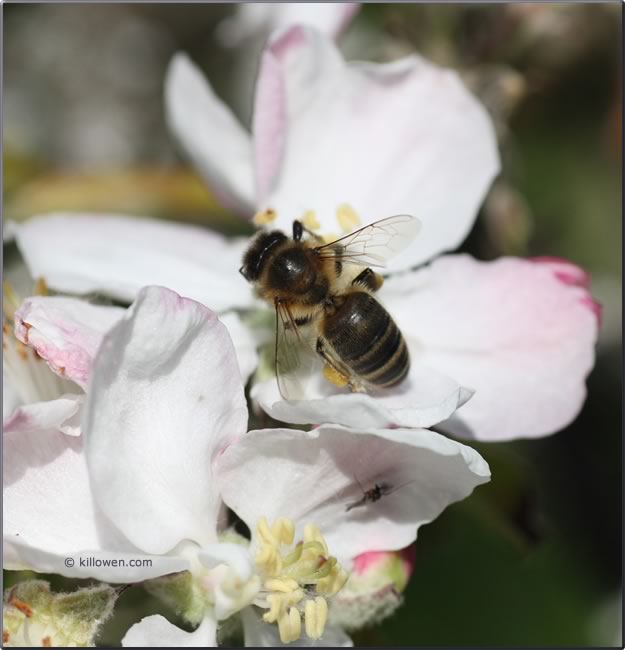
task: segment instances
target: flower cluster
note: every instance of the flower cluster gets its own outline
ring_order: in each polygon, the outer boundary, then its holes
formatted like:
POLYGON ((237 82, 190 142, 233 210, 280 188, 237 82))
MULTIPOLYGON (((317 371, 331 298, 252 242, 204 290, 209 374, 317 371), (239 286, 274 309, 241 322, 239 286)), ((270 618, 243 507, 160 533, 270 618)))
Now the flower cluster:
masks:
POLYGON ((241 622, 246 645, 273 646, 307 637, 309 644, 349 645, 346 631, 379 620, 394 610, 412 569, 404 550, 414 543, 419 528, 491 477, 488 465, 475 450, 439 432, 488 441, 543 436, 561 429, 575 417, 585 397, 585 378, 593 363, 599 311, 588 291, 588 276, 572 263, 555 259, 477 261, 465 255, 440 255, 461 244, 500 165, 492 120, 455 74, 414 56, 386 64, 346 63, 331 40, 312 27, 296 26, 274 33, 262 55, 251 135, 243 129, 184 54, 174 57, 166 79, 166 105, 170 126, 215 194, 249 221, 288 231, 295 217, 320 236, 333 238, 391 214, 414 213, 423 224, 421 237, 393 259, 379 297, 405 336, 412 360, 408 379, 381 395, 350 393, 313 372, 304 378, 305 398, 285 401, 272 374, 266 372, 262 351, 272 335, 269 313, 237 272, 247 241, 183 225, 112 215, 43 214, 15 227, 15 239, 31 273, 62 294, 103 293, 131 307, 100 306, 70 295, 35 295, 7 311, 3 330, 5 379, 19 399, 4 417, 4 566, 125 585, 139 583, 172 606, 193 632, 184 631, 160 616, 150 616, 128 629, 123 645, 215 646, 226 619, 241 622), (247 383, 253 405, 280 422, 317 427, 248 430, 247 383), (79 557, 125 560, 82 566, 79 557))

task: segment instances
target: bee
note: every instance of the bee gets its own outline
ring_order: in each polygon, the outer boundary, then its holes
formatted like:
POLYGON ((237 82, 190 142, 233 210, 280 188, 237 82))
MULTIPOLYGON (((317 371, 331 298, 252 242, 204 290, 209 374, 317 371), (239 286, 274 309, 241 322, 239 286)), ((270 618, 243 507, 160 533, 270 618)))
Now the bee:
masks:
POLYGON ((389 495, 413 482, 413 480, 398 486, 393 486, 386 483, 375 483, 373 488, 365 490, 356 476, 353 478, 355 478, 363 494, 362 498, 347 505, 344 511, 348 512, 354 508, 361 507, 369 503, 374 503, 378 501, 383 497, 389 495))
POLYGON ((409 215, 397 215, 376 222, 329 243, 304 227, 300 221, 293 222, 292 238, 278 230, 260 232, 254 239, 245 254, 240 272, 247 280, 255 285, 260 296, 276 309, 275 368, 280 394, 285 400, 301 399, 304 395, 301 378, 317 359, 324 363, 324 376, 339 387, 346 387, 355 392, 388 388, 399 384, 408 374, 410 363, 408 348, 401 332, 387 311, 374 296, 384 280, 371 267, 383 267, 388 259, 405 248, 417 234, 421 222, 409 215))

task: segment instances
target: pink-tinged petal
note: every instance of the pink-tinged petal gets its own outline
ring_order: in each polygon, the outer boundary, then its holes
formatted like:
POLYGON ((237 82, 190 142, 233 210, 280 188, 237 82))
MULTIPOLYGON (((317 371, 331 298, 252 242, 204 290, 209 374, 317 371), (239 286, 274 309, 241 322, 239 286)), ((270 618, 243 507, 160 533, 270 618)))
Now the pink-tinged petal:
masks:
POLYGON ((413 362, 426 364, 474 389, 477 393, 442 427, 450 432, 487 441, 495 441, 544 436, 560 430, 574 419, 582 406, 586 393, 585 380, 594 363, 594 347, 597 336, 597 320, 588 303, 592 300, 587 291, 576 283, 564 282, 552 265, 511 258, 502 258, 494 262, 479 262, 467 256, 450 256, 439 259, 426 269, 388 280, 381 292, 387 306, 406 336, 420 342, 423 353, 413 362))
POLYGON ((34 217, 19 225, 17 235, 18 244, 32 277, 44 277, 49 287, 60 291, 79 294, 101 293, 130 303, 142 287, 150 285, 167 286, 218 311, 236 307, 246 307, 252 305, 252 295, 248 285, 238 272, 245 249, 249 242, 247 238, 229 239, 215 232, 197 227, 150 219, 115 215, 56 213, 34 217))
POLYGON ((224 501, 254 531, 258 518, 265 515, 270 522, 279 516, 293 518, 301 532, 305 524, 312 522, 319 526, 327 541, 332 554, 347 561, 366 551, 402 549, 414 541, 419 527, 435 518, 450 504, 466 497, 476 486, 489 480, 490 474, 487 464, 476 451, 444 436, 424 429, 364 430, 325 425, 308 432, 285 429, 251 431, 228 448, 218 461, 217 474, 224 501), (363 499, 363 491, 373 489, 376 484, 389 486, 391 491, 378 500, 354 506, 363 499))
POLYGON ((122 640, 122 647, 170 647, 217 647, 216 635, 217 621, 210 617, 205 617, 197 629, 190 633, 183 630, 174 625, 161 615, 153 615, 144 618, 138 623, 131 627, 122 640))
POLYGON ((19 406, 3 423, 3 431, 5 435, 11 433, 20 433, 47 432, 59 431, 68 435, 75 436, 80 435, 80 411, 84 396, 68 394, 57 399, 19 406))
MULTIPOLYGON (((529 260, 535 263, 538 263, 551 269, 557 279, 563 283, 569 285, 577 286, 586 289, 590 289, 590 274, 580 267, 564 259, 555 257, 536 257, 529 260)), ((602 323, 602 305, 588 293, 581 298, 581 303, 584 305, 594 314, 600 327, 602 323)))
POLYGON ((580 267, 572 263, 565 259, 556 257, 543 256, 539 257, 530 258, 530 261, 550 268, 556 277, 565 284, 577 286, 588 289, 590 286, 590 274, 580 267))
POLYGON ((286 644, 281 642, 277 624, 268 624, 263 621, 259 613, 251 607, 247 607, 241 613, 243 624, 245 647, 335 647, 354 647, 351 639, 339 626, 327 625, 321 638, 315 642, 304 635, 299 640, 286 644))
MULTIPOLYGON (((392 426, 415 427, 429 427, 447 419, 473 395, 472 391, 460 385, 456 381, 424 364, 412 362, 408 377, 398 387, 370 394, 356 393, 338 389, 324 378, 320 367, 313 370, 310 375, 302 378, 303 391, 307 399, 285 401, 282 397, 275 378, 253 385, 251 396, 267 414, 279 421, 297 424, 309 424, 334 423, 346 426, 382 428, 392 426)), ((410 351, 414 357, 418 348, 410 351)))
POLYGON ((412 545, 400 551, 389 552, 387 551, 368 551, 354 558, 352 566, 353 572, 360 576, 364 576, 371 571, 374 571, 387 562, 391 558, 399 558, 404 566, 405 571, 408 577, 413 573, 415 561, 415 547, 412 545))
POLYGON ((187 569, 189 563, 179 558, 162 558, 144 555, 117 534, 95 507, 83 450, 83 439, 56 432, 20 431, 3 435, 3 464, 3 544, 4 550, 3 567, 10 570, 31 570, 77 578, 91 577, 110 582, 133 582, 187 569), (130 560, 147 560, 144 566, 129 566, 130 560))
POLYGON ((83 421, 83 432, 87 442, 87 457, 94 494, 104 513, 138 547, 149 553, 166 553, 183 540, 192 540, 202 545, 215 541, 217 516, 220 503, 219 494, 213 483, 213 463, 216 456, 247 428, 247 410, 239 369, 230 336, 215 314, 200 304, 160 287, 149 287, 142 290, 124 318, 106 335, 96 359, 83 421))
MULTIPOLYGON (((337 207, 346 203, 358 214, 363 225, 397 213, 415 214, 423 224, 423 230, 412 244, 389 263, 390 270, 405 269, 458 245, 469 232, 484 196, 500 167, 494 128, 486 112, 453 71, 442 69, 415 55, 386 65, 346 63, 333 43, 311 28, 294 27, 273 37, 268 53, 281 69, 285 89, 286 129, 281 167, 274 183, 275 189, 260 206, 277 210, 276 225, 288 231, 293 220, 313 209, 323 234, 339 234, 356 226, 349 219, 340 224, 336 217, 337 207)), ((264 97, 279 98, 267 90, 279 75, 275 64, 262 67, 258 82, 256 110, 261 110, 264 97)), ((253 134, 262 144, 267 138, 262 128, 253 134)))
POLYGON ((123 315, 124 310, 116 307, 92 305, 86 301, 70 298, 47 296, 35 296, 25 300, 15 313, 15 335, 17 339, 30 346, 45 360, 53 371, 60 376, 72 380, 85 389, 88 383, 94 358, 104 335, 123 315))
POLYGON ((268 50, 262 56, 259 77, 259 81, 256 92, 253 116, 254 148, 254 158, 256 177, 256 201, 260 203, 265 201, 272 190, 281 166, 286 128, 286 95, 285 84, 281 67, 272 52, 268 50))
POLYGON ((325 3, 238 3, 234 15, 221 22, 218 28, 218 36, 221 43, 229 48, 241 45, 245 40, 256 38, 265 38, 276 29, 298 24, 305 24, 316 28, 331 37, 336 38, 349 24, 360 7, 360 3, 344 2, 329 2, 325 3))
POLYGON ((239 316, 236 313, 230 312, 225 314, 220 315, 221 322, 225 325, 232 340, 236 354, 242 380, 245 384, 258 365, 258 352, 257 354, 258 341, 253 335, 251 328, 243 324, 239 316))
POLYGON ((408 548, 396 551, 371 551, 360 555, 353 561, 348 582, 332 599, 332 621, 349 629, 357 629, 367 626, 373 621, 378 623, 391 616, 402 603, 402 593, 408 584, 414 565, 415 543, 408 548))
POLYGON ((198 171, 222 202, 248 217, 254 213, 254 189, 252 147, 250 137, 226 105, 217 97, 199 69, 184 54, 178 53, 173 58, 167 71, 165 83, 165 102, 168 124, 198 171))

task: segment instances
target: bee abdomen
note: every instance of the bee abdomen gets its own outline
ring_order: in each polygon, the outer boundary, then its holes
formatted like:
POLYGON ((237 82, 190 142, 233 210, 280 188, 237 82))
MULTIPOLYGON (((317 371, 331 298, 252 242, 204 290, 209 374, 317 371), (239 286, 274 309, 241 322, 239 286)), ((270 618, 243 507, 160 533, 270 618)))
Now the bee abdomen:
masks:
POLYGON ((402 381, 408 373, 410 363, 408 350, 404 339, 399 329, 386 310, 367 292, 352 292, 347 295, 344 302, 334 314, 326 318, 324 329, 324 335, 342 361, 359 377, 370 384, 381 387, 390 387, 402 381))

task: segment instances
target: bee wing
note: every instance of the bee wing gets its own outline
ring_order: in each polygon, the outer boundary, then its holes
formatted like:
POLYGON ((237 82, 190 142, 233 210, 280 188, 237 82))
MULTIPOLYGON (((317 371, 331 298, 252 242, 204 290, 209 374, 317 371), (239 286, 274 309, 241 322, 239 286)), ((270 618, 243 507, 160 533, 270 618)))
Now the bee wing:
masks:
POLYGON ((309 337, 305 336, 297 325, 287 305, 278 303, 275 307, 276 315, 275 362, 276 377, 280 393, 285 400, 296 400, 305 398, 305 390, 303 379, 306 375, 312 372, 317 356, 312 342, 309 337))
POLYGON ((384 267, 387 260, 403 250, 413 241, 421 228, 421 222, 415 217, 406 214, 392 216, 373 223, 335 241, 315 249, 322 259, 333 258, 348 263, 372 267, 384 267))

